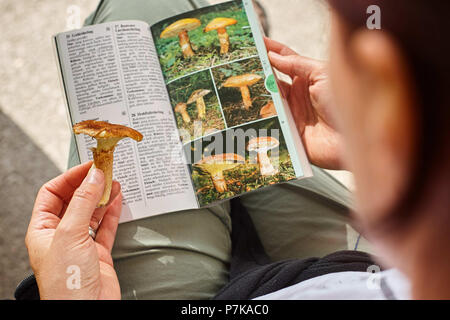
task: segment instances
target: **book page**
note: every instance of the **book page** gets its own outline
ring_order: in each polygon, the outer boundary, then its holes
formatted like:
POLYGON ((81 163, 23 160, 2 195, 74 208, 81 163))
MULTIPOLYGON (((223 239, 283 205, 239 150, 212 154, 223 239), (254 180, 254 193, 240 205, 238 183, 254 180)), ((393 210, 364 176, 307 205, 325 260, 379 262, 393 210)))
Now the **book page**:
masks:
POLYGON ((200 205, 204 206, 264 187, 308 176, 311 172, 299 135, 281 98, 273 71, 270 65, 257 18, 251 0, 237 0, 206 7, 170 18, 151 26, 153 36, 172 105, 190 169, 193 182, 200 205))
MULTIPOLYGON (((113 175, 121 184, 124 201, 124 207, 121 217, 121 222, 128 221, 163 213, 198 207, 187 166, 183 160, 184 156, 166 89, 153 42, 152 36, 146 23, 137 21, 122 21, 97 25, 57 35, 56 40, 60 66, 72 124, 91 119, 124 125, 140 131, 144 137, 142 141, 138 143, 130 139, 122 139, 115 148, 113 175)), ((96 146, 96 140, 86 135, 77 135, 76 140, 81 162, 93 159, 90 148, 96 146)))

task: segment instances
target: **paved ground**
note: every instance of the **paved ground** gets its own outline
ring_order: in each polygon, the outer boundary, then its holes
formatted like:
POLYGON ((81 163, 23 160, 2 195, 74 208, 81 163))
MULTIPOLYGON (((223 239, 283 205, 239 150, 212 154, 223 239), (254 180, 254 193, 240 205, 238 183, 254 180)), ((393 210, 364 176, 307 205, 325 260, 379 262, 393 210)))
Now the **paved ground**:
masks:
POLYGON ((0 155, 0 204, 0 299, 11 298, 15 287, 20 280, 30 272, 26 250, 24 244, 24 237, 35 196, 39 188, 44 182, 57 175, 65 168, 69 145, 69 131, 51 44, 51 36, 66 29, 69 5, 79 5, 81 16, 85 16, 95 7, 96 1, 78 0, 0 0, 0 19, 2 23, 2 31, 0 37, 0 142, 2 147, 0 155))
MULTIPOLYGON (((51 36, 65 30, 83 19, 95 8, 97 1, 87 0, 0 0, 0 19, 3 23, 0 38, 0 142, 2 147, 0 155, 0 204, 0 299, 11 298, 16 284, 30 271, 23 241, 36 192, 43 183, 63 170, 66 165, 70 137, 51 44, 51 36), (80 19, 77 19, 78 9, 80 19)), ((317 58, 325 58, 327 54, 328 32, 329 25, 327 9, 322 1, 312 0, 285 0, 281 1, 261 0, 267 10, 273 27, 271 36, 289 45, 304 55, 317 58), (295 25, 296 32, 290 29, 295 25)), ((351 182, 346 173, 337 173, 347 183, 351 182)))

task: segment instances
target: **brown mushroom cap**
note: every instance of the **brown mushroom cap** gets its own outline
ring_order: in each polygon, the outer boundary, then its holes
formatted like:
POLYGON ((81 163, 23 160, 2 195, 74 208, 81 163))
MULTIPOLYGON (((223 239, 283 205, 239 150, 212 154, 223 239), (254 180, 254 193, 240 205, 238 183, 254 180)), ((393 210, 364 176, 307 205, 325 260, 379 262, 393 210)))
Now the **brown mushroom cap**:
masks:
POLYGON ((123 138, 128 137, 133 139, 137 141, 141 141, 143 139, 143 135, 139 132, 131 128, 122 125, 114 124, 102 121, 87 120, 76 124, 72 127, 75 134, 86 134, 97 139, 119 138, 123 138))
POLYGON ((160 36, 160 38, 164 38, 162 39, 178 36, 179 33, 184 30, 189 31, 193 30, 201 25, 201 21, 199 19, 193 18, 187 18, 176 21, 164 29, 160 36))
POLYGON ((177 112, 181 112, 185 110, 186 110, 187 106, 186 103, 181 103, 183 102, 179 103, 175 106, 174 110, 177 112))
POLYGON ((249 151, 266 151, 274 148, 278 146, 279 144, 279 140, 273 137, 257 137, 252 139, 251 139, 248 144, 247 149, 249 151))
POLYGON ((191 94, 191 95, 187 102, 187 104, 190 104, 196 101, 200 98, 201 98, 206 95, 210 93, 212 91, 205 89, 200 89, 195 91, 191 94))
POLYGON ((245 75, 234 76, 227 79, 223 85, 225 87, 236 87, 249 86, 254 84, 263 78, 259 75, 255 74, 243 74, 245 75))
POLYGON ((260 116, 263 118, 271 117, 272 116, 277 115, 275 107, 273 101, 268 102, 266 105, 261 108, 260 112, 260 116))
POLYGON ((237 19, 219 17, 214 19, 205 27, 204 32, 208 32, 212 30, 215 30, 227 27, 227 26, 236 24, 237 23, 237 19))

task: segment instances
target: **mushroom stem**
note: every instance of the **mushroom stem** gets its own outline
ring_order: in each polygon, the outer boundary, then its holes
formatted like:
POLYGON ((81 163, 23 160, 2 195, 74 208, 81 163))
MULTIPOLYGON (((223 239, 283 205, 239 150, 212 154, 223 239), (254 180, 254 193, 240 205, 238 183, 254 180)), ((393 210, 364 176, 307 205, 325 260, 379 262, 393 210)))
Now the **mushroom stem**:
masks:
POLYGON ((189 115, 185 109, 184 111, 182 111, 180 112, 183 120, 186 123, 190 123, 191 120, 189 115))
POLYGON ((102 150, 99 148, 93 148, 91 149, 93 153, 94 159, 94 163, 92 168, 97 168, 103 171, 104 175, 105 186, 102 197, 99 203, 98 202, 98 207, 103 207, 108 203, 110 196, 112 187, 113 167, 113 159, 114 147, 110 150, 102 150))
POLYGON ((178 34, 179 38, 179 43, 183 53, 184 58, 186 58, 194 56, 194 53, 191 47, 191 46, 187 30, 183 30, 178 34))
POLYGON ((245 110, 250 110, 248 109, 252 106, 252 102, 249 89, 248 86, 241 86, 240 88, 245 110))
POLYGON ((97 207, 102 207, 106 205, 109 200, 112 187, 113 169, 113 155, 115 148, 117 144, 123 137, 113 137, 111 138, 101 138, 97 139, 97 148, 91 148, 93 154, 94 162, 93 167, 97 168, 103 171, 105 180, 105 186, 103 194, 101 199, 97 207))
POLYGON ((200 98, 196 100, 196 104, 198 112, 198 115, 199 119, 203 119, 205 118, 206 110, 206 106, 203 97, 200 97, 200 98))
POLYGON ((260 174, 263 176, 270 176, 274 175, 278 173, 278 170, 274 168, 267 154, 267 151, 262 151, 257 153, 257 157, 260 169, 260 174))
POLYGON ((226 28, 218 28, 217 31, 221 48, 220 53, 220 54, 224 54, 228 53, 229 49, 229 36, 226 30, 226 28))
POLYGON ((228 190, 227 185, 225 179, 223 175, 223 171, 215 171, 210 174, 215 188, 217 192, 222 193, 223 193, 228 190))
POLYGON ((178 103, 175 107, 174 111, 178 113, 182 116, 183 122, 188 123, 190 123, 191 120, 189 115, 186 110, 187 106, 185 103, 178 103))

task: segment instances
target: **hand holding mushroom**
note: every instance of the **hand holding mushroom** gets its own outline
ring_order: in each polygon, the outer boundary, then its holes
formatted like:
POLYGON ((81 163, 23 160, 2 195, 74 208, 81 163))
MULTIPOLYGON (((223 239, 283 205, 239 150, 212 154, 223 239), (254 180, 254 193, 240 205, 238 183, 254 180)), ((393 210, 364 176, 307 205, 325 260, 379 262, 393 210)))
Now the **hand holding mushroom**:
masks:
POLYGON ((261 176, 271 176, 276 174, 280 171, 274 168, 268 156, 268 151, 273 149, 279 146, 279 142, 276 138, 272 137, 257 137, 250 140, 247 147, 248 151, 257 153, 257 160, 259 165, 260 171, 261 176))
POLYGON ((103 171, 105 180, 105 186, 103 194, 98 206, 101 207, 107 204, 109 200, 112 186, 113 166, 113 155, 116 144, 122 139, 128 137, 140 142, 143 137, 141 133, 131 128, 124 126, 101 121, 87 120, 82 122, 78 123, 73 126, 73 130, 75 134, 86 134, 96 139, 97 141, 97 148, 91 148, 93 154, 94 162, 93 166, 103 171))
POLYGON ((248 86, 250 86, 261 80, 263 78, 259 75, 255 74, 243 74, 245 75, 234 76, 227 79, 223 85, 225 87, 236 87, 240 88, 245 110, 249 110, 252 105, 252 102, 248 86))

